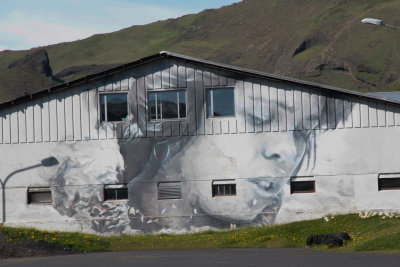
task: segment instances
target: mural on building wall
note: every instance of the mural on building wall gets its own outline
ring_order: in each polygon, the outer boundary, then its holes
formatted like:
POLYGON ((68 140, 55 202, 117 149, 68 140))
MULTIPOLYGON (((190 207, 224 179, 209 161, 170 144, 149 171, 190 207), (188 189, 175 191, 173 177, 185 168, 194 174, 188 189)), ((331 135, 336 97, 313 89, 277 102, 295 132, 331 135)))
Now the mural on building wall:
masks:
MULTIPOLYGON (((57 217, 48 207, 42 209, 48 213, 48 221, 67 221, 69 225, 64 230, 73 229, 103 233, 172 231, 180 232, 248 225, 266 225, 275 223, 287 196, 287 190, 291 177, 311 175, 318 164, 318 148, 327 149, 316 140, 325 135, 340 136, 339 132, 348 127, 366 127, 363 113, 367 115, 368 127, 373 127, 370 103, 345 98, 340 95, 325 95, 316 89, 285 83, 250 78, 240 74, 206 68, 164 59, 116 77, 112 84, 108 81, 72 91, 72 95, 62 95, 54 98, 57 112, 60 104, 65 115, 53 115, 56 126, 52 128, 51 112, 42 107, 40 118, 49 130, 48 143, 1 146, 1 152, 13 155, 23 154, 25 148, 41 150, 38 154, 25 154, 15 161, 18 165, 50 156, 56 157, 61 164, 55 167, 36 170, 30 175, 38 178, 30 186, 42 186, 46 183, 52 187, 53 200, 52 207, 61 217, 57 217), (186 119, 167 121, 149 121, 148 92, 177 89, 186 91, 186 119), (101 93, 114 92, 127 92, 129 100, 129 122, 113 123, 99 123, 100 111, 97 90, 101 93), (235 117, 207 118, 206 88, 234 88, 235 108, 235 117), (128 200, 114 200, 104 201, 104 185, 125 184, 129 193, 128 200), (159 200, 159 188, 161 182, 177 182, 181 192, 178 199, 159 200), (212 193, 214 181, 235 183, 236 195, 213 197, 212 193), (72 123, 69 135, 67 126, 60 131, 60 121, 72 123), (60 133, 67 142, 60 142, 60 133), (82 122, 77 123, 75 118, 82 118, 82 122), (50 124, 44 123, 48 115, 50 124), (58 136, 52 140, 55 131, 58 136), (163 72, 168 68, 168 76, 163 72)), ((26 204, 24 209, 11 211, 9 218, 14 218, 14 222, 31 220, 33 226, 38 225, 29 213, 29 209, 26 204)), ((377 124, 383 109, 385 125, 394 125, 395 113, 386 108, 375 108, 377 124)), ((1 127, 8 126, 4 121, 11 116, 5 116, 1 127)), ((296 218, 281 218, 280 221, 296 220, 296 218)))
MULTIPOLYGON (((281 132, 187 136, 150 138, 139 138, 146 132, 154 130, 154 136, 162 136, 163 124, 146 125, 146 117, 141 116, 143 121, 131 124, 129 128, 131 139, 119 139, 117 151, 112 152, 103 150, 93 153, 93 150, 78 149, 89 153, 83 157, 90 159, 92 154, 99 155, 105 154, 105 160, 89 162, 103 168, 109 167, 108 171, 103 171, 97 174, 89 170, 85 176, 79 173, 83 170, 94 169, 83 164, 81 159, 72 160, 69 156, 59 167, 57 176, 51 180, 55 184, 64 184, 68 181, 77 185, 82 179, 88 184, 127 183, 129 194, 129 202, 104 202, 102 198, 102 185, 96 191, 91 187, 68 190, 68 187, 59 187, 55 192, 55 207, 60 213, 89 223, 91 228, 97 232, 156 231, 172 231, 176 232, 189 231, 211 228, 226 228, 232 226, 273 224, 282 203, 283 187, 290 183, 290 177, 296 176, 300 167, 305 165, 307 170, 311 171, 315 163, 315 124, 318 114, 311 114, 309 121, 304 122, 302 116, 293 118, 293 128, 302 130, 281 132), (182 184, 182 200, 158 200, 157 188, 158 182, 179 180, 182 184), (212 197, 212 180, 233 179, 238 188, 236 196, 212 197), (124 163, 107 161, 110 154, 123 156, 124 163), (302 129, 303 123, 308 124, 307 130, 302 129), (108 180, 111 176, 115 180, 108 180)), ((258 84, 258 90, 265 90, 268 95, 268 102, 276 106, 269 108, 273 110, 267 118, 261 111, 255 112, 238 107, 237 114, 245 114, 245 121, 254 121, 254 127, 262 126, 267 119, 273 127, 279 123, 279 114, 295 114, 294 105, 288 107, 285 99, 278 99, 278 89, 275 85, 265 83, 263 87, 258 84)), ((246 94, 246 103, 262 102, 261 95, 246 94)), ((188 118, 194 110, 193 106, 188 105, 188 118)), ((320 105, 321 113, 326 112, 326 106, 320 105)), ((145 111, 145 99, 139 103, 145 111)), ((204 124, 204 120, 198 120, 196 124, 204 124)), ((133 109, 132 114, 137 115, 133 109)))

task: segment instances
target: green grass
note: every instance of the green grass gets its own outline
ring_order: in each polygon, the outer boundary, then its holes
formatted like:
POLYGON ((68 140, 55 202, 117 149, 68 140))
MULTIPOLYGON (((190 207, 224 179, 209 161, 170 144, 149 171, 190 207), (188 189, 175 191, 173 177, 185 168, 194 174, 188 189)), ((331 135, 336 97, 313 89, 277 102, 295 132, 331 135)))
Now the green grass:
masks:
MULTIPOLYGON (((8 242, 18 242, 23 238, 45 241, 74 249, 78 251, 96 251, 109 250, 113 251, 124 250, 163 249, 210 249, 233 248, 299 248, 306 247, 306 239, 308 235, 341 232, 348 232, 353 239, 335 251, 374 251, 400 253, 400 215, 391 214, 391 215, 378 214, 364 218, 358 214, 349 215, 329 216, 320 219, 296 222, 288 224, 265 227, 252 227, 221 231, 211 231, 189 234, 150 234, 101 236, 78 233, 58 232, 48 232, 25 228, 15 228, 3 227, 2 231, 8 238, 8 242)), ((325 246, 318 246, 319 249, 326 249, 325 246)))

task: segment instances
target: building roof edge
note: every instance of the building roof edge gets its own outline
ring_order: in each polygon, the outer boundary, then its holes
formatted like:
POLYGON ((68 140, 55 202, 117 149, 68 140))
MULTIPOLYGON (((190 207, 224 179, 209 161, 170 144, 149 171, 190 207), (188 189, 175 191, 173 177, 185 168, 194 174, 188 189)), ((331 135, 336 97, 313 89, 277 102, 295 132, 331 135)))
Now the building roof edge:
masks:
POLYGON ((203 64, 210 67, 236 72, 247 75, 254 76, 261 78, 274 80, 292 83, 304 86, 314 87, 331 92, 336 92, 350 95, 361 98, 378 101, 399 105, 400 105, 400 101, 397 101, 388 99, 374 95, 362 93, 341 88, 307 81, 284 76, 277 75, 231 65, 193 57, 167 51, 160 51, 159 53, 144 57, 140 59, 124 64, 109 69, 101 72, 92 74, 58 85, 13 99, 0 103, 0 108, 7 106, 18 104, 22 102, 28 101, 41 96, 93 81, 102 78, 136 67, 140 65, 144 64, 164 58, 173 58, 203 64))

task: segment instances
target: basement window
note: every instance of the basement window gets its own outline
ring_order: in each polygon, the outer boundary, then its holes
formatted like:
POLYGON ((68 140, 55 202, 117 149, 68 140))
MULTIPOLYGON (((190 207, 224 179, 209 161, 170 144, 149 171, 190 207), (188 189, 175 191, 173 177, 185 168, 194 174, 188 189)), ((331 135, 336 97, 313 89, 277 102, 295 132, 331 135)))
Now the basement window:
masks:
POLYGON ((379 191, 384 190, 400 190, 400 173, 396 173, 392 174, 379 174, 378 177, 378 189, 379 191))
POLYGON ((186 90, 165 90, 163 91, 156 91, 148 93, 148 103, 149 111, 148 115, 150 120, 178 119, 186 118, 186 90))
POLYGON ((113 184, 111 185, 105 185, 104 188, 104 199, 105 201, 112 200, 127 200, 128 198, 128 189, 126 185, 127 184, 113 184))
POLYGON ((207 89, 206 94, 206 103, 207 117, 212 118, 212 117, 235 116, 234 88, 214 88, 212 89, 207 89))
POLYGON ((177 181, 169 182, 159 182, 158 185, 158 198, 159 200, 176 199, 182 199, 182 187, 181 182, 177 181))
POLYGON ((291 179, 290 186, 291 194, 300 193, 312 193, 316 192, 315 185, 315 181, 312 177, 306 176, 308 177, 292 177, 291 179))
POLYGON ((110 93, 106 94, 100 94, 100 122, 111 122, 124 121, 128 121, 128 108, 127 93, 110 93))
POLYGON ((28 189, 28 204, 51 204, 52 202, 52 196, 50 187, 31 187, 29 188, 28 189))
POLYGON ((236 185, 235 180, 229 179, 231 180, 214 180, 212 183, 212 195, 213 197, 226 196, 235 196, 236 194, 236 185))

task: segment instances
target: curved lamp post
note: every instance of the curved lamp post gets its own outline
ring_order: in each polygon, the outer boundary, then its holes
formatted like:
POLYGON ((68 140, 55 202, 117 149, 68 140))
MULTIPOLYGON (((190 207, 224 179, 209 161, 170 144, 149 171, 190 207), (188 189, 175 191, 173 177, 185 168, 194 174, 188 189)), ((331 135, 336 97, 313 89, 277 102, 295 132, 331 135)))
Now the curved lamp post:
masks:
POLYGON ((44 159, 38 164, 26 167, 15 171, 9 174, 3 181, 0 178, 0 183, 2 187, 2 223, 5 223, 6 217, 6 211, 5 192, 5 187, 8 180, 14 175, 21 172, 35 168, 42 166, 47 167, 49 167, 54 166, 59 164, 58 160, 54 157, 49 157, 44 159))
POLYGON ((361 20, 362 23, 375 25, 380 26, 384 26, 400 30, 400 27, 398 27, 390 25, 384 23, 383 20, 379 19, 371 18, 365 18, 361 20))

